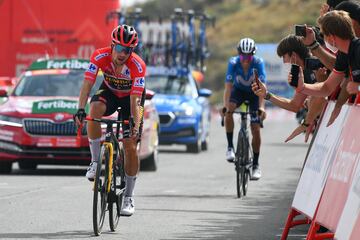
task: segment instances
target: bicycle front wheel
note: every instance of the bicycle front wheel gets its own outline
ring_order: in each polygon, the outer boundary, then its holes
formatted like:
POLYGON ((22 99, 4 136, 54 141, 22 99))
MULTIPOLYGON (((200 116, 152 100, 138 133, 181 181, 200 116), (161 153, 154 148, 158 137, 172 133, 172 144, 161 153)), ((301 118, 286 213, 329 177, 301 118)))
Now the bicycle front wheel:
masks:
POLYGON ((101 148, 101 150, 98 161, 96 175, 94 183, 93 206, 93 229, 96 236, 100 236, 104 221, 105 215, 108 198, 108 194, 106 188, 108 180, 107 178, 109 169, 108 168, 107 163, 109 159, 109 148, 103 145, 101 148))
POLYGON ((125 155, 123 146, 121 141, 119 144, 119 149, 118 153, 114 156, 113 171, 113 180, 111 184, 111 189, 112 201, 109 201, 108 207, 109 211, 109 223, 111 231, 115 231, 118 225, 120 217, 120 213, 122 205, 125 189, 125 175, 124 166, 125 158, 124 160, 125 155))
POLYGON ((235 162, 236 178, 237 197, 240 198, 241 198, 242 190, 241 192, 242 184, 242 177, 241 170, 240 161, 236 156, 235 162))

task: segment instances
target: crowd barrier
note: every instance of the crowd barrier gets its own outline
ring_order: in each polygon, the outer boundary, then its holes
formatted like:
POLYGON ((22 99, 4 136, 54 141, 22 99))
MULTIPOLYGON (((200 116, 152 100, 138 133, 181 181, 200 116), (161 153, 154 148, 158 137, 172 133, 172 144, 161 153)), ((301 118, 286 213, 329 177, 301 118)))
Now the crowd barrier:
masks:
POLYGON ((287 239, 290 229, 298 225, 305 224, 310 224, 306 240, 321 239, 329 239, 350 240, 360 239, 360 214, 358 214, 360 207, 360 164, 358 164, 360 156, 360 125, 358 121, 360 118, 360 107, 347 105, 343 107, 340 114, 334 123, 328 127, 326 126, 336 103, 330 101, 325 110, 320 124, 312 143, 304 165, 282 235, 281 240, 287 239), (321 226, 326 228, 328 231, 324 233, 318 233, 321 226))

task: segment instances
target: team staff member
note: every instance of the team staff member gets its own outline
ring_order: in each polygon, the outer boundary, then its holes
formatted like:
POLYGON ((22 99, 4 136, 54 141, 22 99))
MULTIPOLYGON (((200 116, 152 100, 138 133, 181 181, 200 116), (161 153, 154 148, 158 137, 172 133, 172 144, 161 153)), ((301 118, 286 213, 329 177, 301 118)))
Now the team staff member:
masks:
MULTIPOLYGON (((91 99, 89 116, 92 118, 99 118, 113 114, 119 106, 121 108, 123 120, 133 119, 134 125, 131 133, 128 125, 124 125, 124 142, 126 158, 125 166, 126 178, 126 188, 124 202, 121 212, 122 215, 131 216, 134 212, 135 208, 133 194, 136 178, 139 168, 139 161, 136 148, 139 135, 139 131, 142 119, 140 107, 142 109, 144 102, 144 94, 146 65, 143 61, 137 54, 133 52, 138 43, 138 35, 136 31, 132 26, 124 25, 120 25, 112 31, 111 38, 112 39, 111 46, 95 50, 91 57, 89 67, 85 74, 85 78, 80 92, 79 101, 79 108, 74 117, 78 125, 82 122, 86 114, 84 109, 88 99, 91 89, 95 82, 99 69, 101 69, 104 75, 104 79, 99 89, 91 99)), ((86 176, 89 180, 93 181, 96 171, 97 163, 100 152, 101 130, 100 123, 89 121, 87 125, 87 130, 89 139, 91 155, 91 163, 87 171, 86 176)))
POLYGON ((255 56, 256 48, 254 40, 249 38, 242 38, 237 46, 238 56, 232 57, 229 60, 225 83, 224 98, 224 106, 227 111, 225 114, 225 126, 228 145, 226 156, 227 161, 232 162, 235 157, 233 143, 233 132, 234 126, 233 111, 238 107, 246 100, 248 100, 250 104, 251 120, 252 144, 253 152, 253 164, 252 179, 257 180, 261 177, 261 172, 259 166, 259 157, 261 141, 260 128, 260 118, 265 119, 264 99, 257 96, 251 91, 251 83, 256 79, 253 72, 254 68, 258 73, 260 81, 266 83, 266 76, 264 62, 260 57, 255 56))

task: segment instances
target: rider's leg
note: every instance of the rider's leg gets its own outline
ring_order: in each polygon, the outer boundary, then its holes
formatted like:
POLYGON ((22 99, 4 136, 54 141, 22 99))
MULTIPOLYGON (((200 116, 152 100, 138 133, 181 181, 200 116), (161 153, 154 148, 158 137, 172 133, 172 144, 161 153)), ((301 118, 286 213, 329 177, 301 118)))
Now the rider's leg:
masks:
POLYGON ((236 108, 236 104, 232 102, 230 102, 229 107, 226 114, 225 115, 225 125, 227 140, 228 144, 228 148, 233 148, 233 134, 234 126, 233 113, 232 113, 236 108))
POLYGON ((135 188, 136 177, 138 173, 140 165, 136 147, 137 145, 136 141, 132 138, 125 138, 124 141, 126 159, 125 163, 126 183, 126 188, 125 197, 131 197, 133 196, 134 186, 135 188))
POLYGON ((253 166, 255 167, 259 166, 259 156, 261 143, 260 124, 260 119, 258 114, 259 104, 259 97, 252 93, 248 96, 250 102, 250 106, 249 106, 251 114, 251 130, 253 138, 252 139, 253 159, 253 166))
MULTIPOLYGON (((87 129, 90 146, 91 155, 92 155, 91 161, 97 161, 97 157, 99 156, 100 150, 101 129, 100 123, 92 121, 87 122, 87 129)), ((106 106, 103 102, 99 101, 96 101, 91 103, 89 116, 92 118, 101 118, 104 114, 106 110, 106 106)))
POLYGON ((251 130, 253 138, 252 139, 252 147, 254 156, 253 157, 253 164, 254 166, 258 166, 259 164, 259 157, 261 142, 260 125, 259 123, 251 123, 251 130))

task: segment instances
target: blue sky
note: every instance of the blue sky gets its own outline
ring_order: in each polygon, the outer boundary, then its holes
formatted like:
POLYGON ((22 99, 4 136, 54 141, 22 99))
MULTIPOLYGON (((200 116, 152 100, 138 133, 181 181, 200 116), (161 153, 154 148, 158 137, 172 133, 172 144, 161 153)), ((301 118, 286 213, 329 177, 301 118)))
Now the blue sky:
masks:
POLYGON ((136 3, 144 2, 148 0, 119 0, 121 4, 122 7, 125 7, 134 5, 136 3))

